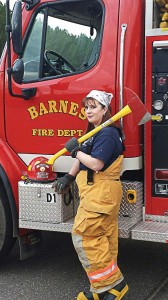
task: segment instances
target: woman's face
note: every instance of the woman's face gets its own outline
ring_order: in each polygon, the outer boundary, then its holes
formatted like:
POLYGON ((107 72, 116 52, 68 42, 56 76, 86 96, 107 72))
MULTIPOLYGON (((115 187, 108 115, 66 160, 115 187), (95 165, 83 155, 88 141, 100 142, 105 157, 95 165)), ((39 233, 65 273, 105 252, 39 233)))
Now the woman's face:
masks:
POLYGON ((107 108, 102 106, 97 100, 92 100, 90 99, 85 102, 85 110, 86 116, 88 120, 88 122, 92 123, 95 127, 99 126, 101 123, 103 115, 105 115, 107 108))

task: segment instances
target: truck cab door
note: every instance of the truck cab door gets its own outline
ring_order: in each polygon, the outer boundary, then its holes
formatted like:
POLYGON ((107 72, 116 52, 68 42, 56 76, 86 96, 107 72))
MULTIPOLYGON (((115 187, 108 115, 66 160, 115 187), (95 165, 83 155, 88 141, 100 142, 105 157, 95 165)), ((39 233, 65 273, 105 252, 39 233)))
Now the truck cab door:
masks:
MULTIPOLYGON (((118 1, 104 1, 104 3, 98 0, 90 1, 86 0, 82 1, 71 1, 41 2, 40 6, 31 11, 23 10, 23 52, 21 57, 24 64, 23 82, 20 84, 13 81, 13 91, 18 94, 20 92, 28 97, 23 98, 14 98, 8 94, 6 89, 6 106, 5 110, 6 118, 6 136, 9 144, 27 164, 36 156, 41 154, 50 156, 63 148, 66 141, 74 136, 78 138, 83 135, 86 125, 86 117, 81 102, 90 90, 97 89, 115 93, 117 28, 118 12, 118 1)), ((61 162, 57 168, 61 171, 68 171, 69 166, 68 163, 63 166, 61 162)), ((67 157, 68 162, 73 159, 67 157)), ((13 61, 15 56, 13 53, 13 61)))

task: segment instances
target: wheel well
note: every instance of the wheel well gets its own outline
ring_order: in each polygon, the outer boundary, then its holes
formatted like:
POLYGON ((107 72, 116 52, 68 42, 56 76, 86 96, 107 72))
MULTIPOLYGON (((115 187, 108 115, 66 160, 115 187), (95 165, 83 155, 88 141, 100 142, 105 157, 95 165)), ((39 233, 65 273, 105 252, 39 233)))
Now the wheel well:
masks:
POLYGON ((13 226, 13 236, 15 237, 19 236, 18 223, 18 215, 15 203, 15 201, 12 189, 8 178, 2 166, 0 164, 0 189, 3 189, 3 191, 9 204, 12 218, 13 226))

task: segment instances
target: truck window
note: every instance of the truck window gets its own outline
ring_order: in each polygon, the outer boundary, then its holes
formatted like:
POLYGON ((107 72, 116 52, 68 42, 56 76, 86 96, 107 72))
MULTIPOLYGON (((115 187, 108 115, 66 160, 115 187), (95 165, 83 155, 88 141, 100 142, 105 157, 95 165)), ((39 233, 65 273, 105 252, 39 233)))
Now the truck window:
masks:
POLYGON ((99 55, 101 39, 101 34, 103 9, 99 1, 92 0, 94 1, 65 2, 61 4, 52 4, 45 7, 44 4, 38 12, 31 27, 28 31, 27 42, 24 42, 24 52, 23 56, 24 66, 24 77, 23 81, 26 82, 49 79, 55 77, 69 76, 80 72, 84 72, 96 64, 99 55))
POLYGON ((36 17, 33 27, 26 46, 23 57, 24 65, 24 75, 23 80, 26 81, 36 80, 40 78, 39 69, 40 71, 40 56, 42 40, 42 34, 44 18, 44 14, 42 10, 36 17))

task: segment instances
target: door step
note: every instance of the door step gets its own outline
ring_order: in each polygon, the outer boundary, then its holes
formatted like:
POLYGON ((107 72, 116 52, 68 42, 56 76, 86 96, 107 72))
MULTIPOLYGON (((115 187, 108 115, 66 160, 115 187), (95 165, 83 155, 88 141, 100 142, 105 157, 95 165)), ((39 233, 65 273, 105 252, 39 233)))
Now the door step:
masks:
POLYGON ((151 241, 155 242, 168 243, 168 223, 163 223, 151 221, 143 221, 135 226, 131 231, 131 238, 136 240, 151 241))

